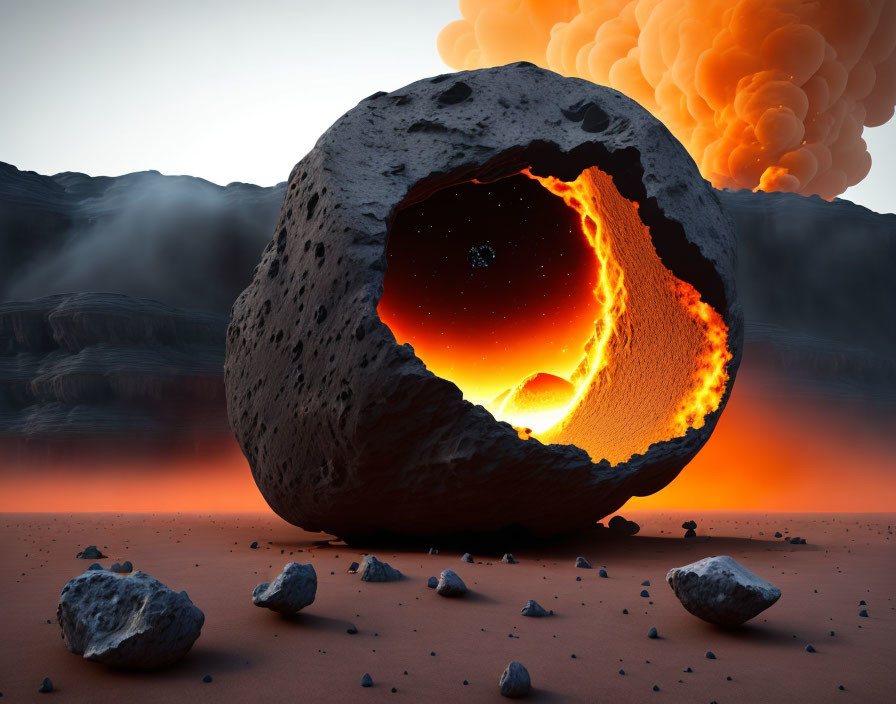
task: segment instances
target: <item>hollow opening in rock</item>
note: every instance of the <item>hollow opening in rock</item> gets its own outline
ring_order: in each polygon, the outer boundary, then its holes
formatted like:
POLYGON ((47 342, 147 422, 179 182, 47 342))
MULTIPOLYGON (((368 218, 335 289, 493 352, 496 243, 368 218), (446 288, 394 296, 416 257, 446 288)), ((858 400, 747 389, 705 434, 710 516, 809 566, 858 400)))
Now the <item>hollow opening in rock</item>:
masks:
POLYGON ((499 420, 510 422, 524 439, 578 445, 595 460, 622 462, 657 442, 683 435, 688 427, 702 427, 705 416, 719 406, 727 381, 727 327, 718 312, 702 300, 699 292, 664 266, 635 202, 623 197, 608 174, 592 165, 570 181, 535 174, 528 168, 483 183, 475 178, 438 188, 399 207, 391 223, 387 247, 387 267, 378 312, 399 343, 409 343, 431 372, 458 385, 467 400, 484 406, 499 420))

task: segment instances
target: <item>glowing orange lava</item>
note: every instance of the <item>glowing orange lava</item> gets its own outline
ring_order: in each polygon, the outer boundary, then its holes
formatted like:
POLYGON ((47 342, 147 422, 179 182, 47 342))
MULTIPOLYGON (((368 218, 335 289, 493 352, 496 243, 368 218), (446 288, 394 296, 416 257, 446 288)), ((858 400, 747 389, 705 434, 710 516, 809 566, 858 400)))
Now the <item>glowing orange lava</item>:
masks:
MULTIPOLYGON (((389 264, 378 311, 399 342, 411 341, 417 354, 433 372, 456 383, 468 399, 481 403, 498 418, 516 427, 521 438, 537 437, 545 442, 576 443, 596 459, 624 460, 653 443, 683 435, 688 428, 705 425, 705 416, 719 407, 728 381, 727 329, 721 315, 701 299, 695 287, 677 278, 659 261, 649 231, 640 219, 637 204, 622 198, 608 174, 590 167, 572 181, 535 175, 528 168, 520 173, 560 200, 577 219, 570 236, 583 238, 588 248, 578 254, 593 261, 593 278, 579 280, 573 299, 561 300, 553 309, 549 305, 578 263, 553 271, 554 280, 516 290, 510 300, 525 315, 529 304, 543 311, 531 317, 559 317, 566 306, 581 304, 580 297, 593 299, 586 309, 593 314, 586 336, 578 338, 577 349, 572 349, 576 363, 565 371, 541 366, 554 358, 540 349, 552 347, 553 338, 544 338, 543 323, 530 326, 515 319, 510 326, 501 326, 509 313, 490 300, 483 308, 474 306, 464 285, 445 280, 447 277, 419 270, 420 254, 409 268, 405 250, 407 223, 398 227, 395 243, 390 235, 389 264), (434 299, 430 285, 416 290, 401 281, 401 277, 439 281, 434 299), (462 312, 453 307, 430 310, 433 302, 463 298, 462 312), (502 391, 483 400, 483 376, 502 391), (496 342, 499 353, 484 364, 488 352, 477 352, 477 344, 491 348, 496 342), (507 365, 498 362, 502 353, 514 361, 507 365), (412 298, 415 290, 427 299, 419 303, 412 298), (446 345, 446 329, 438 327, 441 318, 450 329, 446 345), (580 289, 581 281, 592 280, 589 289, 580 289)), ((460 242, 475 241, 475 214, 465 220, 462 233, 453 233, 441 220, 433 226, 426 218, 415 220, 413 242, 437 263, 457 256, 452 247, 453 237, 468 237, 460 242)), ((504 263, 513 270, 524 266, 531 257, 526 241, 518 243, 522 257, 504 263)), ((448 199, 452 211, 464 208, 462 200, 448 199)), ((568 327, 564 347, 577 347, 568 327)), ((489 250, 497 262, 506 247, 489 250)), ((492 210, 486 200, 477 202, 478 209, 492 210)), ((493 194, 502 192, 501 186, 492 184, 493 194)), ((560 242, 563 232, 548 235, 560 242)), ((445 214, 434 207, 435 218, 445 214)), ((456 277, 463 280, 466 275, 461 269, 456 277)), ((540 209, 552 202, 538 202, 540 209)))

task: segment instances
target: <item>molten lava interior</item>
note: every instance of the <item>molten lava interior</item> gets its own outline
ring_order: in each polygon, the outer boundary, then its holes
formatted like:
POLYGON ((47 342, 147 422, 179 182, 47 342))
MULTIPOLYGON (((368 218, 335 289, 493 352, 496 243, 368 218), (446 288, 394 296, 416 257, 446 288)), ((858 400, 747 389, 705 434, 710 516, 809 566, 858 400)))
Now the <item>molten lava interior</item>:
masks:
POLYGON ((437 191, 426 199, 399 209, 389 233, 386 275, 378 312, 400 343, 410 343, 431 372, 456 384, 471 402, 482 404, 500 420, 510 422, 524 439, 533 436, 543 441, 578 445, 593 458, 619 463, 655 443, 685 434, 688 427, 702 427, 705 416, 719 406, 727 381, 727 329, 720 315, 702 300, 697 290, 664 267, 638 214, 638 205, 622 197, 607 174, 592 166, 571 182, 536 176, 527 170, 492 183, 467 182, 437 191))

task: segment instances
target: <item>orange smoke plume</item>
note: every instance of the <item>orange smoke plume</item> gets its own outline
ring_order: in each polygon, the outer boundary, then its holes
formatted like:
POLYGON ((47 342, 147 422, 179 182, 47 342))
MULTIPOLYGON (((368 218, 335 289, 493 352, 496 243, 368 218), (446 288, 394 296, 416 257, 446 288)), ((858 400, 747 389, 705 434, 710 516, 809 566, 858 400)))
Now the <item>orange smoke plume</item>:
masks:
POLYGON ((475 69, 525 60, 557 72, 610 86, 632 97, 662 121, 686 147, 706 177, 718 188, 792 191, 831 199, 866 177, 872 161, 862 136, 863 126, 880 126, 892 117, 896 100, 896 1, 883 0, 549 0, 459 0, 463 19, 447 25, 437 39, 442 60, 456 69, 475 69))

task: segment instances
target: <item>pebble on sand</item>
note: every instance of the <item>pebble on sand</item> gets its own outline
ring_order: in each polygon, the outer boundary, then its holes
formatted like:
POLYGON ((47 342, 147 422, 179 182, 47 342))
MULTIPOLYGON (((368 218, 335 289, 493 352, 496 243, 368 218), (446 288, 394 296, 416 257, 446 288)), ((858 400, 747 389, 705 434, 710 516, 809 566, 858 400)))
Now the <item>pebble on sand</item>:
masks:
POLYGON ((373 687, 373 681, 371 676, 369 673, 365 673, 361 680, 361 686, 366 688, 373 687))
POLYGON ((461 559, 463 561, 467 563, 473 563, 473 556, 469 553, 464 553, 464 554, 461 559))
POLYGON ((582 556, 578 556, 575 561, 575 567, 583 569, 591 569, 592 567, 588 560, 582 556))
POLYGON ((501 559, 502 562, 508 564, 517 564, 518 562, 512 553, 505 553, 501 559))
POLYGON ((499 681, 500 693, 503 696, 509 698, 521 698, 527 696, 531 689, 531 683, 530 676, 526 668, 520 662, 512 661, 504 670, 499 681))
POLYGON ((427 583, 428 588, 435 589, 438 587, 439 581, 435 576, 430 576, 427 583))
POLYGON ((442 571, 436 589, 438 594, 445 597, 460 597, 467 593, 468 589, 460 577, 452 570, 447 569, 442 571))
POLYGON ((82 551, 77 553, 76 557, 79 559, 105 559, 107 556, 103 554, 97 547, 96 545, 90 545, 82 551))
POLYGON ((524 607, 522 608, 521 613, 524 616, 538 618, 545 617, 553 614, 553 611, 549 612, 546 610, 534 600, 528 600, 524 607))
POLYGON ((651 627, 648 632, 648 638, 655 639, 659 638, 658 633, 656 627, 651 627))
POLYGON ((54 691, 54 687, 52 682, 49 677, 45 677, 40 684, 38 688, 38 693, 50 693, 54 691))
POLYGON ((716 658, 715 654, 711 651, 706 651, 705 655, 706 659, 708 659, 715 660, 716 658))

